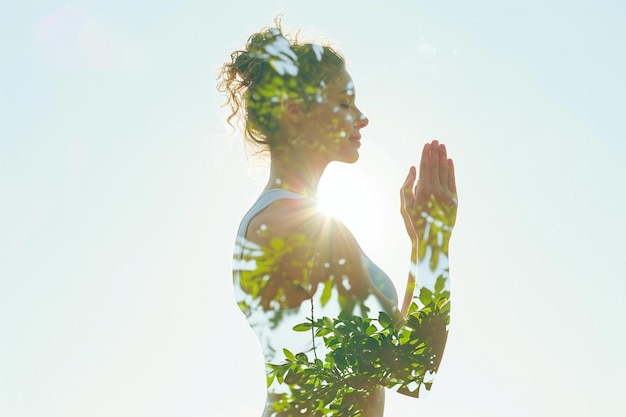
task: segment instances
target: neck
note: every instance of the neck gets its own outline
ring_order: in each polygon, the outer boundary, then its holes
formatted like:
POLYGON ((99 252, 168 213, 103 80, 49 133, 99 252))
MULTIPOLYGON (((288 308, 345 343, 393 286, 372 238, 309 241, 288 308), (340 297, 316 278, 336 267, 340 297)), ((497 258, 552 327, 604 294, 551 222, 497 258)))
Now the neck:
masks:
POLYGON ((319 182, 328 162, 321 162, 314 159, 310 154, 305 156, 293 154, 273 153, 271 156, 271 163, 269 180, 265 188, 266 191, 272 189, 279 188, 288 190, 312 198, 316 198, 319 182))

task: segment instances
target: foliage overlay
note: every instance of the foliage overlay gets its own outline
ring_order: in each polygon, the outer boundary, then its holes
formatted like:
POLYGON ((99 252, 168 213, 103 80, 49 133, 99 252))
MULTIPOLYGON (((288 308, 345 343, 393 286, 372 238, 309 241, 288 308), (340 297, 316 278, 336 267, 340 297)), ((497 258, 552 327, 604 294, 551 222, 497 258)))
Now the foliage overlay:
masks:
POLYGON ((419 297, 420 309, 414 301, 410 307, 407 322, 397 327, 386 313, 380 312, 377 319, 365 318, 344 313, 335 318, 324 317, 309 320, 294 327, 294 331, 311 331, 316 339, 323 342, 327 352, 323 360, 316 357, 312 360, 304 353, 294 353, 284 349, 286 361, 280 364, 269 364, 268 387, 275 379, 290 386, 290 393, 282 394, 280 399, 274 403, 274 410, 282 416, 301 415, 304 411, 314 416, 327 416, 358 417, 363 413, 358 404, 369 395, 373 386, 382 385, 417 397, 421 388, 430 389, 430 378, 436 373, 441 359, 437 352, 442 352, 446 339, 449 320, 449 291, 444 290, 445 278, 441 275, 437 280, 434 292, 421 287, 419 297))

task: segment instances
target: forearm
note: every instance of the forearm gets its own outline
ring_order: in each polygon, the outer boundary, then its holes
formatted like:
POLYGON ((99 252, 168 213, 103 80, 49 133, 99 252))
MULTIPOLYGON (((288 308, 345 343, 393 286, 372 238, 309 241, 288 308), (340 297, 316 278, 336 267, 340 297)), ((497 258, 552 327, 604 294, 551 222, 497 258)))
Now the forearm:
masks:
MULTIPOLYGON (((445 347, 448 331, 450 307, 448 247, 447 241, 439 240, 439 244, 419 246, 416 241, 412 244, 410 265, 405 293, 401 311, 403 318, 402 323, 396 327, 399 337, 399 341, 405 340, 412 344, 416 339, 423 348, 412 351, 407 355, 407 347, 402 343, 393 349, 398 350, 395 362, 400 374, 412 375, 411 379, 419 384, 406 384, 406 378, 396 390, 403 394, 417 397, 424 389, 428 390, 439 367, 445 347), (415 369, 412 364, 416 363, 416 359, 421 364, 415 369)), ((392 375, 389 386, 397 386, 397 375, 392 375)))
POLYGON ((425 303, 420 299, 420 295, 426 290, 435 293, 443 291, 449 291, 449 266, 448 251, 449 233, 439 244, 421 245, 415 240, 412 243, 409 269, 401 311, 403 317, 407 317, 411 303, 415 301, 419 308, 425 308, 425 303))
POLYGON ((412 240, 412 244, 408 276, 402 306, 400 311, 401 311, 403 317, 406 317, 409 307, 413 299, 416 288, 417 275, 418 271, 418 244, 416 240, 412 240))

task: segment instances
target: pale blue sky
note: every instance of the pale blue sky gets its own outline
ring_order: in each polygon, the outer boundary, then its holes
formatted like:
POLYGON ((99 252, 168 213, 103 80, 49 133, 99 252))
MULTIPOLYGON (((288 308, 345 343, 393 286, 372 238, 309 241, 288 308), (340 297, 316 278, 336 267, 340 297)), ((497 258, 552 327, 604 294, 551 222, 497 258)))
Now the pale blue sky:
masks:
POLYGON ((0 7, 0 191, 0 415, 19 417, 202 416, 260 416, 264 382, 261 349, 233 301, 230 266, 234 236, 240 218, 262 188, 266 169, 243 154, 240 137, 228 128, 215 86, 216 69, 253 33, 282 12, 285 29, 302 29, 305 37, 328 39, 343 51, 356 84, 359 104, 371 123, 364 131, 360 162, 351 166, 330 166, 323 188, 367 252, 402 287, 408 264, 408 244, 398 212, 398 191, 409 165, 417 162, 422 143, 436 137, 445 142, 456 161, 460 202, 458 222, 451 246, 453 313, 448 347, 432 395, 423 401, 388 395, 386 416, 435 415, 444 417, 537 416, 614 416, 626 413, 621 396, 626 352, 626 258, 624 254, 626 158, 624 24, 626 6, 620 1, 288 1, 176 2, 174 6, 144 1, 14 2, 0 7))

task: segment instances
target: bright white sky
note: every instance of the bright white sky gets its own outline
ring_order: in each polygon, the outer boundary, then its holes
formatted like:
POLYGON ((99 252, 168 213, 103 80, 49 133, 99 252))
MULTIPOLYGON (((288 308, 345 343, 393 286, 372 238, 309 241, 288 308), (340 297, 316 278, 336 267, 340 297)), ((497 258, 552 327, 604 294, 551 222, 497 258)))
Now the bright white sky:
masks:
POLYGON ((323 188, 368 253, 402 287, 408 264, 408 244, 398 212, 398 190, 410 164, 416 163, 422 143, 435 137, 445 142, 456 164, 461 206, 451 248, 453 324, 442 368, 430 398, 418 401, 390 393, 386 416, 435 415, 443 417, 614 416, 626 414, 622 393, 626 371, 626 259, 624 255, 626 155, 626 62, 624 55, 626 4, 622 1, 415 1, 228 1, 217 5, 204 1, 111 1, 5 2, 0 9, 0 321, 0 415, 15 417, 202 417, 260 416, 265 385, 260 348, 233 300, 230 266, 235 230, 242 215, 261 190, 266 170, 244 156, 239 136, 228 129, 215 87, 216 68, 253 33, 282 12, 286 30, 301 28, 305 36, 332 40, 345 54, 358 91, 358 103, 369 118, 358 164, 330 168, 323 188))

